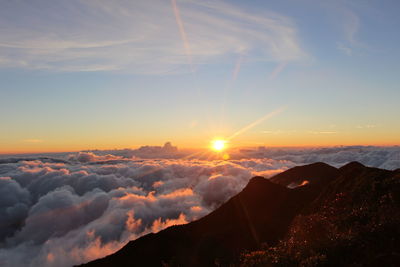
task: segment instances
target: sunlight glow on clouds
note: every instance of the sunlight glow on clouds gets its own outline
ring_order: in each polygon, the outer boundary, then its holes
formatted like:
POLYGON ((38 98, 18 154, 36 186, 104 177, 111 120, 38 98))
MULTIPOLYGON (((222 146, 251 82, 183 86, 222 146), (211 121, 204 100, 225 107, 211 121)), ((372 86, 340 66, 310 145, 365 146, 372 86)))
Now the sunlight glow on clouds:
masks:
POLYGON ((180 71, 181 66, 188 64, 186 55, 189 51, 194 64, 203 64, 217 61, 233 54, 245 54, 251 59, 284 62, 303 59, 306 55, 298 43, 295 25, 285 16, 265 11, 253 14, 221 1, 176 1, 181 19, 181 23, 185 30, 185 44, 183 44, 175 18, 171 1, 86 1, 73 0, 64 2, 43 1, 33 2, 3 3, 3 7, 0 11, 0 23, 4 26, 0 30, 1 37, 0 46, 0 67, 16 67, 65 71, 87 71, 118 70, 127 72, 151 74, 180 71))

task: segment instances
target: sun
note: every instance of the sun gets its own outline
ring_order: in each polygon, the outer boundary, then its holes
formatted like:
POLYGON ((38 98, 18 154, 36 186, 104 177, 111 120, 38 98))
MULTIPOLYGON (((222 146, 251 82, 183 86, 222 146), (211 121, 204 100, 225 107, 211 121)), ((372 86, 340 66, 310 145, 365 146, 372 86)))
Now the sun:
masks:
POLYGON ((226 147, 226 145, 227 141, 220 139, 216 139, 211 142, 211 148, 216 151, 218 152, 223 151, 226 147))

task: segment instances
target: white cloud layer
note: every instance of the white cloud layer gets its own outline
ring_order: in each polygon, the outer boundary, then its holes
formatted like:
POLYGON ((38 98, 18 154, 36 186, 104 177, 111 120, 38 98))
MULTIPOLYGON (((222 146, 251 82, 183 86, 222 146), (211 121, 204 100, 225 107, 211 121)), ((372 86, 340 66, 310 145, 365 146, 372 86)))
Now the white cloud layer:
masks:
POLYGON ((296 34, 296 28, 293 22, 285 16, 270 12, 253 13, 222 1, 200 1, 188 0, 176 1, 183 24, 187 42, 181 37, 171 2, 162 0, 144 1, 103 0, 95 1, 74 0, 68 1, 41 1, 8 1, 3 3, 0 12, 0 36, 0 67, 18 67, 38 69, 49 69, 59 71, 94 71, 111 70, 146 74, 176 72, 182 71, 189 62, 188 55, 194 64, 200 64, 216 62, 229 56, 246 54, 250 59, 278 62, 285 62, 303 59, 306 55, 300 46, 296 34))
POLYGON ((400 168, 400 146, 386 147, 362 146, 348 146, 344 147, 339 147, 316 148, 300 149, 280 148, 255 150, 241 156, 252 157, 271 158, 277 160, 283 160, 297 164, 306 164, 316 162, 324 162, 334 166, 339 167, 351 161, 357 161, 367 166, 392 170, 400 168))
POLYGON ((76 158, 66 163, 54 163, 49 160, 41 160, 17 161, 0 164, 0 245, 0 266, 69 266, 91 260, 113 252, 120 248, 128 241, 149 232, 156 232, 173 224, 186 223, 207 214, 243 188, 251 177, 258 174, 269 176, 285 169, 290 165, 286 162, 266 159, 240 160, 229 162, 219 161, 151 159, 145 160, 121 160, 108 164, 105 156, 96 156, 92 153, 80 152, 76 158))
MULTIPOLYGON (((331 148, 297 149, 257 149, 242 151, 236 155, 232 153, 233 161, 209 161, 197 159, 163 159, 154 155, 156 159, 140 159, 123 157, 124 152, 132 156, 136 151, 114 151, 81 152, 55 159, 48 157, 0 159, 0 266, 69 266, 81 263, 113 253, 129 241, 150 232, 156 232, 171 225, 189 222, 210 212, 244 188, 250 178, 256 175, 268 177, 294 166, 322 160, 338 167, 350 161, 358 160, 366 165, 390 169, 400 168, 400 147, 337 147, 331 148)), ((171 157, 182 152, 173 149, 167 156, 164 150, 146 147, 147 150, 158 150, 163 156, 171 157)))

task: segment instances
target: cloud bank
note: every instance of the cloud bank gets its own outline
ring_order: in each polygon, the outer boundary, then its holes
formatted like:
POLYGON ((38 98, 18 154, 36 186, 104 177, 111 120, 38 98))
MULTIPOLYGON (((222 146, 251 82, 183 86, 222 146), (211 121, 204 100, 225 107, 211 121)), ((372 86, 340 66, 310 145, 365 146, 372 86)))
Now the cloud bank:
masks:
POLYGON ((269 158, 277 160, 283 160, 297 164, 306 164, 316 162, 324 162, 334 166, 339 167, 351 161, 357 161, 367 166, 392 170, 400 168, 400 146, 385 147, 365 146, 339 146, 341 147, 313 148, 303 149, 281 148, 266 149, 262 147, 258 149, 251 149, 240 154, 241 157, 254 158, 252 157, 263 158, 269 158))
POLYGON ((400 147, 346 147, 303 149, 269 149, 263 148, 242 150, 232 154, 233 159, 228 161, 193 159, 173 159, 174 155, 182 155, 180 151, 168 147, 169 155, 165 149, 154 147, 136 150, 83 152, 65 155, 61 158, 41 157, 6 158, 0 159, 0 266, 69 266, 89 261, 113 253, 129 241, 150 232, 157 232, 171 225, 186 223, 206 215, 244 188, 250 178, 256 175, 268 177, 294 166, 317 161, 323 161, 336 166, 340 166, 350 161, 357 160, 367 165, 390 169, 400 168, 400 147), (157 151, 167 158, 161 158, 156 156, 152 159, 139 159, 133 155, 144 150, 149 156, 149 152, 157 151))
POLYGON ((258 174, 269 176, 287 168, 288 162, 265 159, 226 161, 180 160, 159 159, 138 160, 118 159, 111 164, 107 163, 116 156, 101 156, 88 152, 81 152, 72 157, 65 163, 37 160, 4 161, 0 166, 0 266, 69 266, 104 256, 117 250, 127 242, 149 232, 156 232, 171 225, 185 223, 205 215, 220 205, 243 188, 251 177, 258 174))

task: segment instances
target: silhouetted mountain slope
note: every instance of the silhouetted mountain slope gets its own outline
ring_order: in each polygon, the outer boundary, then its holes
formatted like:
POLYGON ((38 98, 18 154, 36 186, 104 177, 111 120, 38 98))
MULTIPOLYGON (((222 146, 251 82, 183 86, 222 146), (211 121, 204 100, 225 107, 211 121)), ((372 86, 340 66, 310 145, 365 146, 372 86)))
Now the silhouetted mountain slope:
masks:
POLYGON ((359 163, 353 162, 340 168, 338 177, 330 182, 314 201, 304 209, 294 220, 285 238, 280 241, 277 245, 263 250, 245 254, 242 258, 242 266, 395 266, 400 266, 400 172, 366 167, 359 163))
POLYGON ((156 234, 150 234, 129 243, 119 251, 112 255, 89 263, 84 266, 161 266, 165 264, 172 266, 226 266, 232 263, 239 264, 239 257, 246 250, 255 252, 244 254, 241 259, 241 264, 245 266, 296 266, 301 265, 318 266, 356 265, 360 262, 366 263, 365 258, 372 261, 381 260, 378 255, 385 255, 394 261, 398 252, 395 248, 399 243, 399 238, 392 238, 391 232, 399 236, 399 208, 400 204, 399 173, 395 171, 389 171, 366 167, 358 163, 350 163, 338 169, 323 163, 317 163, 290 169, 267 180, 261 177, 254 177, 242 191, 213 212, 201 219, 188 224, 168 228, 156 234), (305 180, 310 182, 306 185, 291 189, 284 187, 293 183, 298 184, 305 180), (368 257, 363 255, 372 251, 378 254, 368 257), (363 235, 367 237, 367 241, 363 243, 363 235), (267 248, 258 251, 262 245, 267 248), (345 243, 350 239, 354 244, 345 243), (392 214, 393 220, 388 219, 392 214))
POLYGON ((351 162, 339 168, 339 176, 327 185, 323 191, 307 209, 310 212, 323 208, 323 204, 328 203, 328 204, 336 200, 340 194, 342 196, 346 195, 349 202, 345 204, 354 205, 361 203, 372 202, 378 201, 380 194, 384 194, 396 189, 395 184, 390 183, 390 187, 384 186, 392 179, 389 177, 394 177, 397 172, 380 169, 367 167, 357 162, 351 162))

